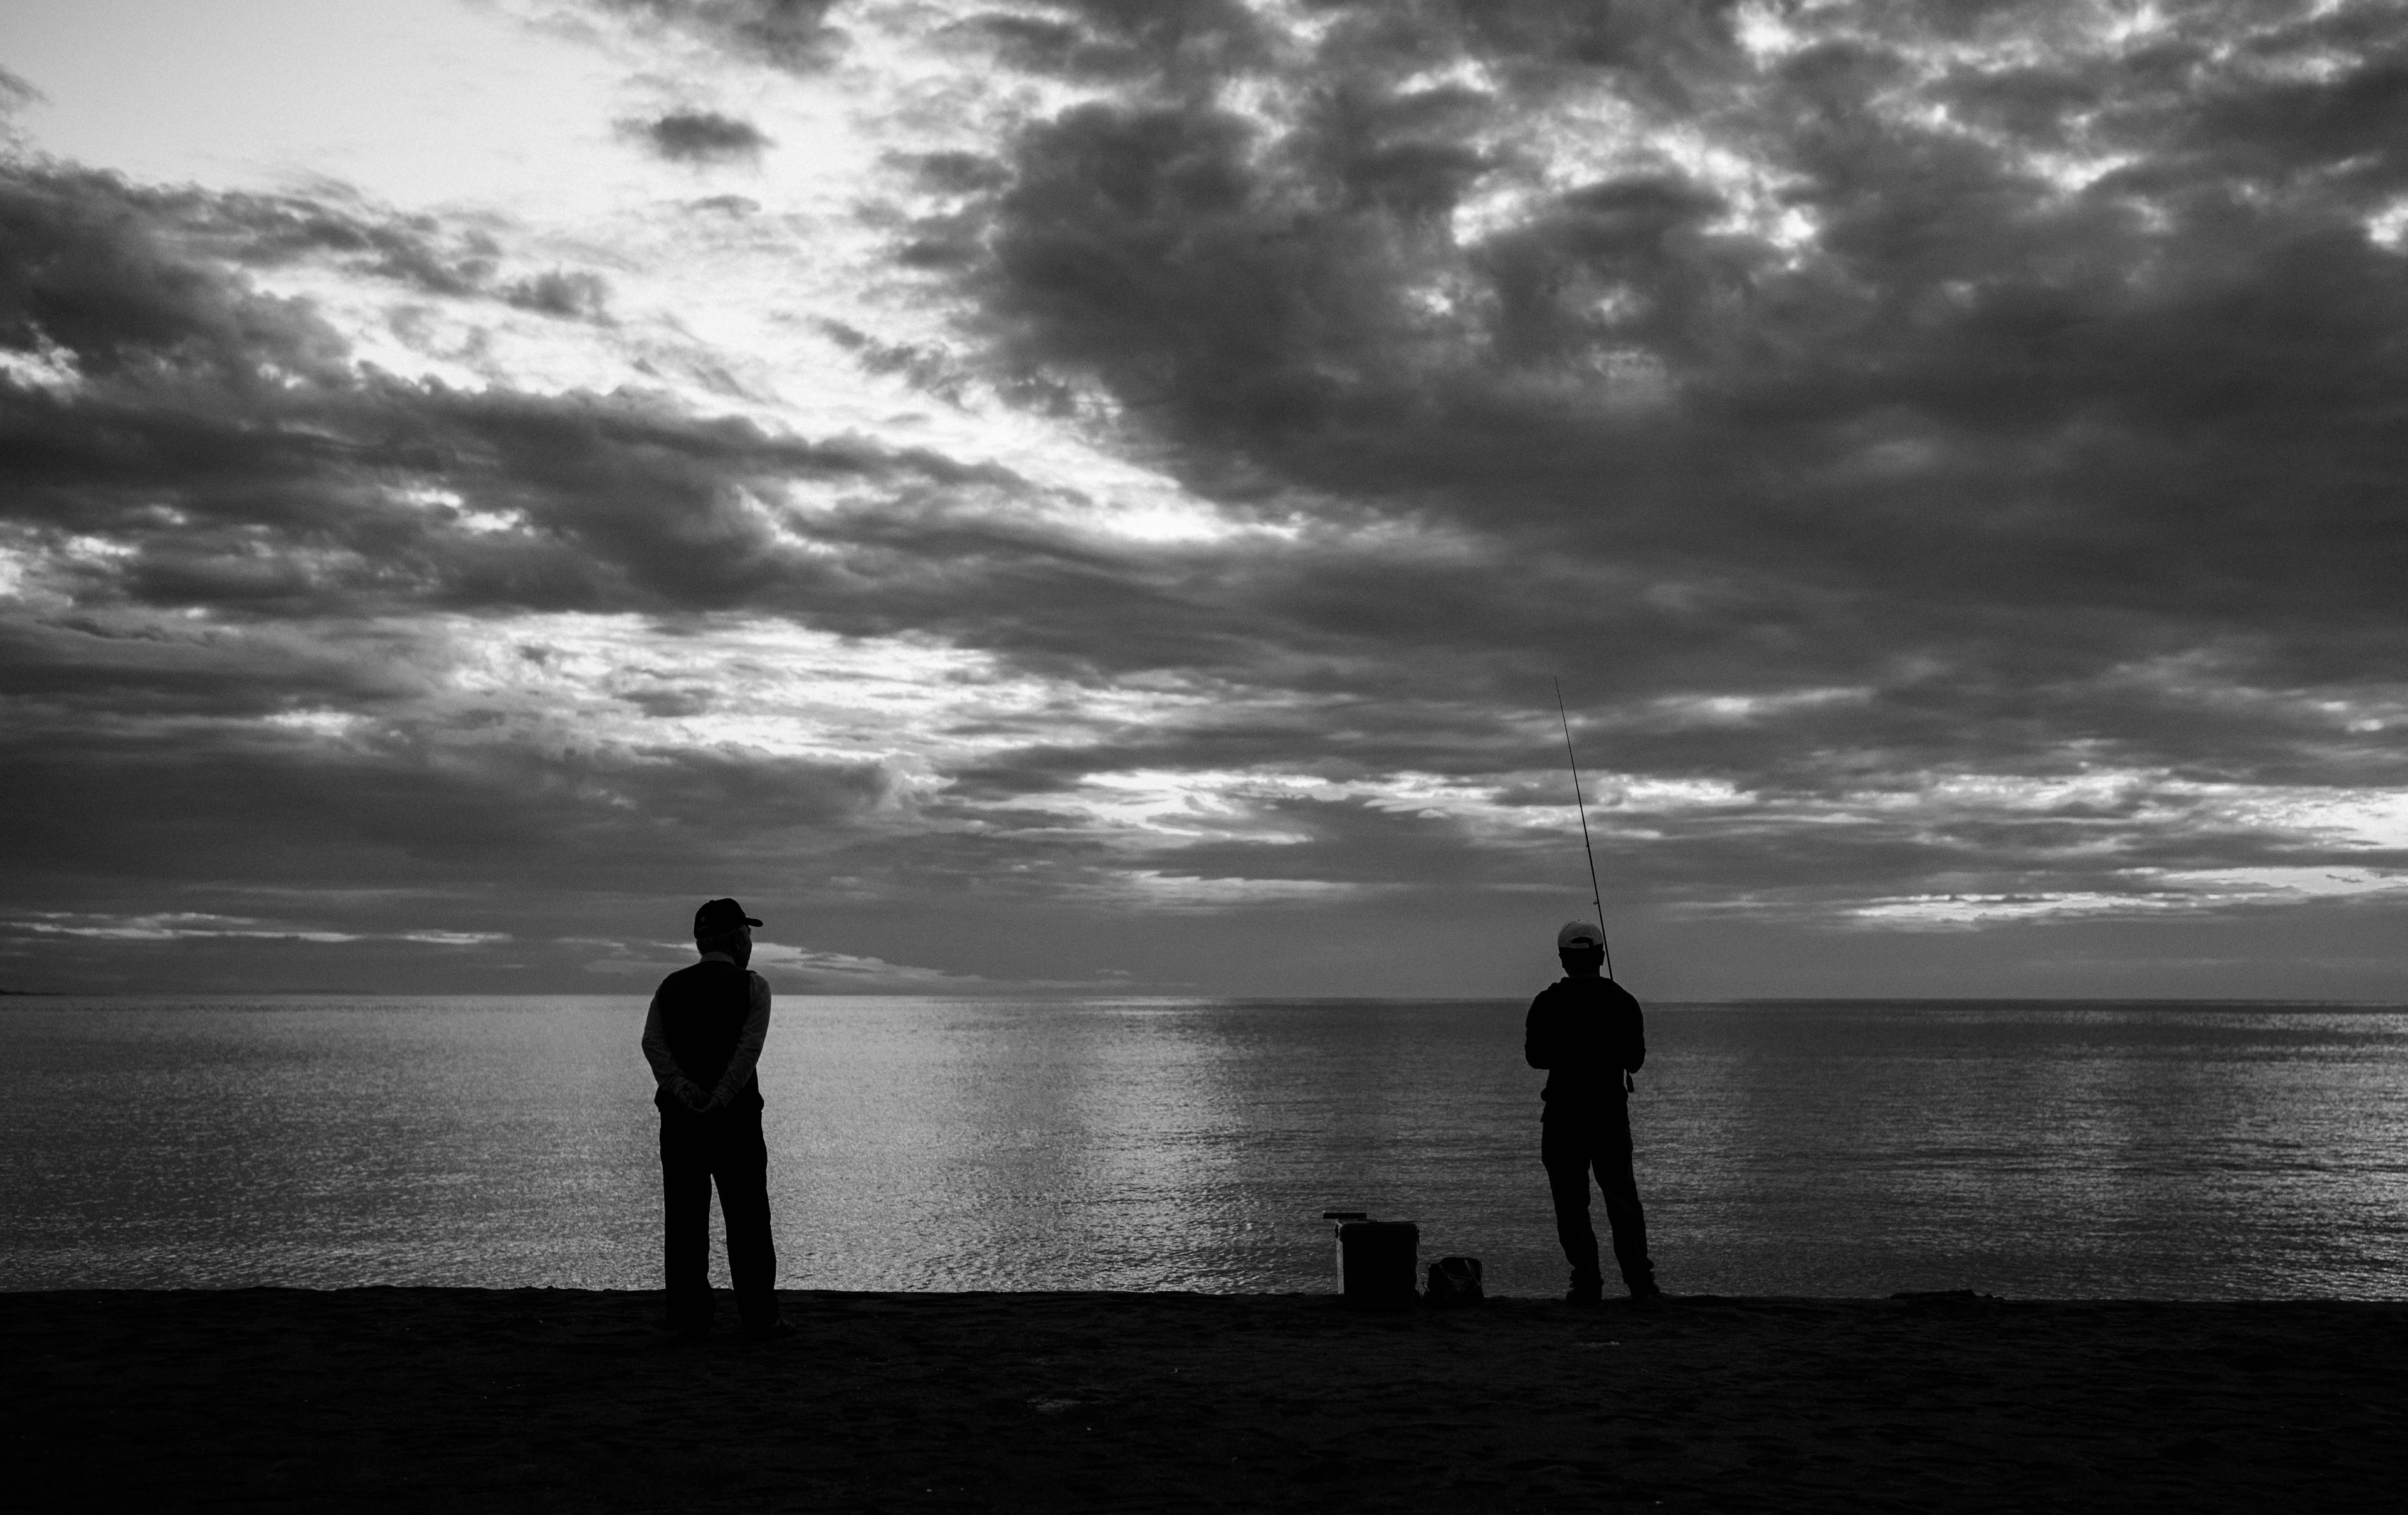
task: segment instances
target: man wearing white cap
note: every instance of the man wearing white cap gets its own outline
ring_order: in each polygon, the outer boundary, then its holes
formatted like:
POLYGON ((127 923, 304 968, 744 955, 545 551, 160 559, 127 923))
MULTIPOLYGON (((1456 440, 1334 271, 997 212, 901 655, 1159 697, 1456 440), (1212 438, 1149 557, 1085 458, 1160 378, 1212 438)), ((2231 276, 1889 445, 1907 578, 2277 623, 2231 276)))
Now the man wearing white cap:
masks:
POLYGON ((664 1251, 668 1323, 691 1336, 708 1333, 714 1306, 709 1280, 709 1209, 715 1184, 724 1220, 730 1273, 742 1326, 751 1336, 788 1336, 774 1292, 776 1262, 767 1193, 762 1097, 755 1069, 768 1031, 772 992, 764 978, 747 968, 752 946, 751 928, 762 924, 731 897, 706 901, 695 916, 694 934, 700 961, 663 979, 649 1008, 641 1047, 655 1077, 664 1185, 664 1251))
POLYGON ((1645 1056, 1642 1011, 1636 999, 1603 973, 1604 937, 1599 926, 1576 920, 1557 933, 1557 950, 1566 976, 1535 997, 1526 1022, 1526 1058, 1530 1065, 1549 1071, 1543 1100, 1541 1159, 1549 1177, 1559 1238, 1572 1270, 1568 1300, 1594 1304, 1602 1297, 1598 1246, 1588 1217, 1591 1171, 1603 1193, 1618 1266, 1634 1300, 1658 1296, 1647 1248, 1645 1222, 1632 1171, 1627 1075, 1640 1070, 1645 1056))

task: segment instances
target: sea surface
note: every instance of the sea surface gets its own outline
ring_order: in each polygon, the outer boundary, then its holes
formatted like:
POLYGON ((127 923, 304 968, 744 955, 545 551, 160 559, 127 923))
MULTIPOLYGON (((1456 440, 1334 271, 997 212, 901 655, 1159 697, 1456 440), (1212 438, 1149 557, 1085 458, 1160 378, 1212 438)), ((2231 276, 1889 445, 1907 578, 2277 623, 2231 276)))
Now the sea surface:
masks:
MULTIPOLYGON (((1879 1001, 1656 1006, 1631 1116, 1659 1276, 1673 1293, 1867 1295, 1935 1288, 2057 1297, 2408 1297, 2408 1006, 1879 1001)), ((805 1289, 1288 1291, 1332 1287, 1331 1207, 1420 1222, 1423 1257, 1480 1256, 1494 1293, 1549 1294, 1565 1283, 1537 1151, 1540 1076, 1521 1060, 1522 1003, 781 997, 762 1067, 781 1285, 805 1289)), ((638 1048, 642 997, 22 999, 0 1004, 0 1288, 436 1285, 656 1288, 658 1279, 656 1120, 638 1048)))

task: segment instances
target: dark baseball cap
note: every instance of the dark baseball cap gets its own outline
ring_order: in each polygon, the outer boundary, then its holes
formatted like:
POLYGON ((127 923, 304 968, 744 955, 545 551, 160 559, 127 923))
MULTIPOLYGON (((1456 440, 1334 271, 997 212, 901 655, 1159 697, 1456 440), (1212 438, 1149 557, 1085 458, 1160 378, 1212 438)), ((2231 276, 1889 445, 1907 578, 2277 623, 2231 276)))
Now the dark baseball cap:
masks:
POLYGON ((707 902, 696 910, 694 924, 694 936, 697 938, 720 935, 743 927, 758 927, 764 923, 759 920, 749 916, 735 898, 717 898, 707 902))

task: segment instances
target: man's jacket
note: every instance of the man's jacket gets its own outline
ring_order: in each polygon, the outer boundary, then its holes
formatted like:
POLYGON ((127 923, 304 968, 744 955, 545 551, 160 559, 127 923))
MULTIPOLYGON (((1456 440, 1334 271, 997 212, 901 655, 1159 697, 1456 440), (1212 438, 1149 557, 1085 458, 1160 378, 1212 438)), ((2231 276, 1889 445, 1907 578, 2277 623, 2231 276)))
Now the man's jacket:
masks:
POLYGON ((1542 1096, 1551 1111, 1619 1103, 1625 1100, 1624 1073, 1639 1071, 1645 1059, 1643 1016, 1638 1001, 1614 981, 1599 977, 1565 978, 1542 990, 1533 1001, 1526 1021, 1526 1061, 1550 1073, 1542 1096))
POLYGON ((766 979, 715 953, 666 978, 654 993, 648 1013, 642 1048, 658 1081, 654 1103, 672 1118, 695 1115, 670 1092, 678 1075, 718 1098, 711 1113, 759 1111, 763 1107, 755 1068, 767 1032, 770 994, 766 979))

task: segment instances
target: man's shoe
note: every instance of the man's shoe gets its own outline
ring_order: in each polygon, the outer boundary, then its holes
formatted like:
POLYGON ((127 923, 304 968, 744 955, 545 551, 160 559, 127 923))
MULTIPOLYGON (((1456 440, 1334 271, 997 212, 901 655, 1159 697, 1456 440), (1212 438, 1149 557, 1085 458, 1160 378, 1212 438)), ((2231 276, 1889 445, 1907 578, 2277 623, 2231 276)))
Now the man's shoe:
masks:
POLYGON ((744 1327, 744 1335, 748 1339, 757 1341, 781 1340, 796 1336, 796 1327, 792 1323, 781 1319, 760 1325, 744 1327))
POLYGON ((1597 1305, 1602 1302, 1601 1285, 1596 1283, 1575 1282, 1565 1296, 1568 1303, 1575 1305, 1597 1305))

